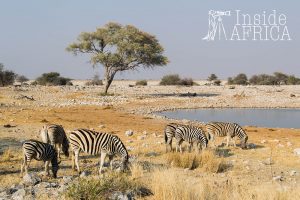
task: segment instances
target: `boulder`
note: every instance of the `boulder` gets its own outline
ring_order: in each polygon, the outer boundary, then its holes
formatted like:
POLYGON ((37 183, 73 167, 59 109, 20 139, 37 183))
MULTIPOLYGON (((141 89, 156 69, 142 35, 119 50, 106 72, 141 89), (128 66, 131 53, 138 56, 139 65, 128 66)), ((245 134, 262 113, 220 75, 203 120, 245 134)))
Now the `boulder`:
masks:
POLYGON ((296 148, 295 150, 294 148, 294 154, 298 155, 299 157, 300 155, 300 148, 296 148))
POLYGON ((19 190, 14 193, 13 194, 11 197, 11 199, 16 200, 23 200, 26 194, 26 193, 25 189, 21 189, 19 190))
POLYGON ((131 130, 127 130, 125 133, 126 136, 132 136, 133 135, 133 131, 131 130))
POLYGON ((39 183, 40 181, 41 183, 41 180, 39 176, 35 173, 31 173, 29 174, 25 174, 23 178, 23 181, 25 185, 35 185, 39 183))

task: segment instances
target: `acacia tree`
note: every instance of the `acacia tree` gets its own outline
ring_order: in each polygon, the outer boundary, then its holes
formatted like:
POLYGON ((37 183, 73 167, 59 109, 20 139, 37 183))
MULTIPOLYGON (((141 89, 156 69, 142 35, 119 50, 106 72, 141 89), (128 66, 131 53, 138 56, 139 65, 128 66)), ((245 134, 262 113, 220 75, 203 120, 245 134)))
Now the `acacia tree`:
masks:
POLYGON ((80 34, 76 42, 69 45, 66 50, 73 53, 76 55, 79 53, 86 53, 91 55, 90 60, 93 66, 100 64, 105 68, 105 88, 104 93, 106 94, 113 80, 116 73, 121 71, 134 70, 141 67, 146 68, 152 68, 156 66, 165 66, 168 62, 167 57, 163 56, 164 49, 159 43, 155 36, 142 31, 131 25, 122 26, 121 24, 111 22, 93 32, 84 32, 80 34))

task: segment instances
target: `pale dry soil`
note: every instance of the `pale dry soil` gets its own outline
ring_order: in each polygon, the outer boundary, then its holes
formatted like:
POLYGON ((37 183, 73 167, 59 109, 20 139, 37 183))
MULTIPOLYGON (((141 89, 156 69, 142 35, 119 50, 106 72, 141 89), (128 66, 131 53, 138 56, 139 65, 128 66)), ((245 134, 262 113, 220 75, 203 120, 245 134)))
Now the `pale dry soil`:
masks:
MULTIPOLYGON (((19 175, 21 159, 21 141, 32 138, 39 139, 39 131, 44 123, 54 123, 63 125, 67 132, 77 128, 87 128, 117 134, 124 142, 132 156, 136 156, 138 160, 151 163, 155 166, 165 166, 163 174, 171 180, 173 176, 167 173, 174 172, 178 180, 184 180, 195 186, 200 182, 205 182, 217 187, 225 187, 228 182, 234 183, 236 187, 259 189, 266 188, 261 192, 266 194, 274 192, 274 190, 283 191, 291 189, 299 194, 300 182, 300 157, 293 153, 293 149, 300 148, 300 130, 294 129, 251 127, 244 127, 249 137, 249 143, 256 144, 255 148, 244 150, 232 147, 220 147, 220 155, 227 167, 223 172, 219 173, 206 172, 200 169, 192 170, 171 167, 166 164, 165 148, 163 134, 164 126, 173 120, 153 117, 152 112, 169 109, 182 108, 220 107, 287 108, 300 108, 300 86, 287 86, 273 87, 261 86, 251 87, 237 86, 234 90, 226 86, 196 86, 190 87, 158 86, 153 82, 150 86, 138 87, 129 87, 130 82, 118 81, 109 89, 113 96, 100 96, 103 87, 87 87, 81 86, 59 87, 42 87, 0 88, 0 187, 7 187, 22 180, 19 175), (129 137, 124 134, 126 130, 134 130, 133 136, 129 137), (188 93, 197 93, 196 97, 181 96, 188 93), (272 179, 277 176, 282 176, 281 182, 272 179), (4 124, 11 124, 11 128, 4 128, 4 124), (265 163, 268 159, 272 159, 272 164, 265 163), (34 101, 21 96, 33 97, 34 101), (147 154, 153 151, 157 154, 147 154), (296 97, 289 97, 293 93, 296 97), (296 174, 290 175, 293 170, 296 174)), ((81 165, 84 169, 96 174, 98 157, 85 156, 81 160, 81 165)), ((72 171, 70 158, 63 158, 60 171, 58 173, 59 179, 65 175, 77 174, 72 171)), ((140 179, 146 183, 153 172, 142 170, 140 179)), ((42 171, 42 163, 34 161, 31 165, 31 171, 42 171)), ((159 199, 164 199, 161 195, 148 198, 159 199)))

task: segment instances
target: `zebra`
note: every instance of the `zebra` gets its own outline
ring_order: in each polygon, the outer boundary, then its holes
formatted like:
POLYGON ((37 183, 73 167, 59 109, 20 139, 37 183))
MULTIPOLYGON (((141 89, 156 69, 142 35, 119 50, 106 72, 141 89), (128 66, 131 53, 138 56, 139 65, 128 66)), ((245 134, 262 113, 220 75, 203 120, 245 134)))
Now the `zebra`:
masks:
MULTIPOLYGON (((235 123, 219 122, 210 122, 205 125, 206 127, 206 131, 208 132, 208 136, 211 141, 213 144, 213 146, 215 146, 214 139, 215 141, 215 136, 223 137, 227 136, 227 141, 226 145, 228 148, 229 144, 229 141, 235 137, 236 135, 240 140, 241 144, 241 148, 244 149, 246 148, 246 144, 248 139, 248 137, 246 133, 242 128, 242 127, 235 123)), ((234 140, 233 141, 235 148, 236 146, 236 144, 234 140)))
POLYGON ((181 145, 183 141, 185 141, 189 143, 189 151, 190 153, 193 146, 193 142, 197 144, 197 149, 198 153, 203 147, 204 150, 207 146, 208 140, 203 130, 199 127, 182 125, 178 125, 175 131, 175 136, 177 144, 176 148, 176 152, 178 152, 178 148, 182 154, 182 150, 181 145))
POLYGON ((127 166, 129 157, 128 153, 125 146, 122 142, 119 137, 108 133, 102 133, 90 130, 84 129, 78 129, 70 132, 70 143, 73 150, 72 159, 72 168, 74 171, 76 165, 78 173, 80 173, 79 160, 79 154, 81 150, 91 155, 101 154, 100 159, 100 165, 99 174, 101 174, 104 161, 107 154, 109 158, 110 167, 112 170, 112 160, 115 154, 121 156, 122 160, 121 170, 123 171, 127 166))
POLYGON ((21 175, 23 175, 24 168, 25 168, 25 172, 28 173, 28 168, 30 164, 30 161, 33 159, 40 161, 44 161, 45 163, 45 171, 48 176, 49 176, 49 165, 51 161, 52 172, 54 178, 57 178, 57 172, 59 168, 57 158, 57 153, 55 149, 52 145, 35 140, 31 139, 32 140, 27 140, 23 142, 22 146, 23 152, 23 158, 24 158, 23 162, 21 166, 21 175))
POLYGON ((175 123, 169 123, 171 124, 167 124, 164 131, 164 135, 166 147, 166 152, 168 152, 168 146, 170 146, 170 150, 172 151, 172 140, 174 136, 175 138, 175 132, 176 128, 180 125, 175 123))
POLYGON ((62 126, 61 125, 51 124, 46 124, 48 125, 44 125, 40 133, 41 138, 44 143, 48 143, 54 146, 57 151, 59 160, 61 160, 60 153, 61 148, 63 152, 66 157, 69 157, 69 142, 65 132, 62 126))

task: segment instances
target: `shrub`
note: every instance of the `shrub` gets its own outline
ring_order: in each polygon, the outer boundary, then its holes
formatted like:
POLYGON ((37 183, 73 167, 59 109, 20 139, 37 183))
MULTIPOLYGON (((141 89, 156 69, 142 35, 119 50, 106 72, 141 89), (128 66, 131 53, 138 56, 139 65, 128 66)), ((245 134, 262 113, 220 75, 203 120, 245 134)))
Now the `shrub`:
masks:
POLYGON ((279 72, 275 72, 274 75, 276 79, 277 84, 280 85, 286 85, 288 80, 289 76, 283 73, 279 72))
POLYGON ((181 79, 179 75, 177 74, 173 74, 171 75, 165 75, 162 79, 161 78, 160 85, 177 85, 190 86, 195 85, 194 81, 192 80, 194 79, 188 78, 181 79))
POLYGON ((18 75, 20 76, 17 76, 16 80, 21 83, 23 83, 29 80, 26 76, 22 75, 18 75))
POLYGON ((294 76, 295 75, 290 75, 287 80, 287 84, 290 85, 299 85, 300 83, 300 79, 294 76))
POLYGON ((275 85, 279 84, 279 83, 275 76, 264 74, 259 74, 261 75, 256 75, 252 76, 249 80, 250 84, 257 85, 275 85))
POLYGON ((242 73, 240 74, 239 74, 235 77, 231 78, 231 77, 228 78, 228 82, 226 82, 230 85, 234 84, 239 85, 246 85, 248 84, 248 80, 246 75, 242 73))
POLYGON ((100 81, 99 75, 95 74, 97 75, 94 75, 93 79, 85 83, 86 86, 96 86, 103 85, 103 83, 101 79, 100 81))
POLYGON ((218 78, 215 74, 211 74, 208 78, 207 80, 210 81, 214 81, 218 79, 218 78))
POLYGON ((141 81, 137 81, 136 84, 138 86, 147 86, 147 81, 145 80, 139 80, 141 81))
POLYGON ((166 75, 161 79, 160 84, 161 85, 178 85, 181 79, 180 78, 178 74, 173 74, 171 75, 166 75))
POLYGON ((193 80, 194 79, 188 78, 183 78, 185 79, 181 79, 178 84, 178 85, 189 86, 193 86, 195 84, 193 80))
POLYGON ((0 86, 5 86, 12 85, 14 82, 17 76, 17 74, 16 74, 12 71, 8 70, 4 70, 4 65, 0 63, 0 86))
POLYGON ((219 80, 214 80, 213 84, 214 82, 214 85, 220 86, 221 85, 221 81, 219 80))
POLYGON ((116 173, 109 174, 105 174, 105 176, 100 179, 86 178, 80 179, 69 187, 66 193, 66 197, 74 200, 89 199, 87 200, 109 199, 114 192, 120 192, 124 193, 130 191, 136 191, 142 187, 139 182, 124 174, 116 173))
POLYGON ((41 74, 43 75, 39 77, 36 79, 37 84, 42 85, 66 85, 71 79, 63 77, 61 77, 59 73, 55 72, 52 72, 48 73, 41 74))

